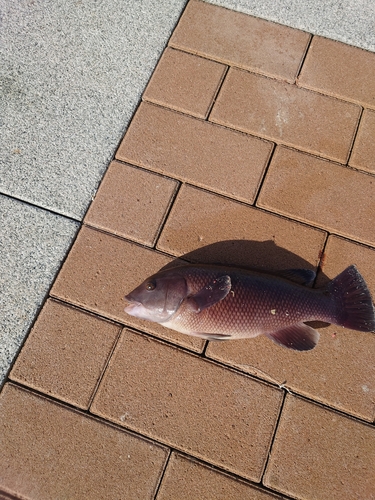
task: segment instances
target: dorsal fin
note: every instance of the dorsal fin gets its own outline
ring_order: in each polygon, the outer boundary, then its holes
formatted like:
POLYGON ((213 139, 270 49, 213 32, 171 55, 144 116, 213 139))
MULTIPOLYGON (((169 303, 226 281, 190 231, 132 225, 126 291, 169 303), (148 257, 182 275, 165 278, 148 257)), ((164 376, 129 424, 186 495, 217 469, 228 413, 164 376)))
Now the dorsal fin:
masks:
POLYGON ((315 279, 316 275, 315 271, 304 269, 288 269, 286 270, 278 271, 274 273, 276 275, 298 284, 302 285, 307 286, 311 285, 315 279))

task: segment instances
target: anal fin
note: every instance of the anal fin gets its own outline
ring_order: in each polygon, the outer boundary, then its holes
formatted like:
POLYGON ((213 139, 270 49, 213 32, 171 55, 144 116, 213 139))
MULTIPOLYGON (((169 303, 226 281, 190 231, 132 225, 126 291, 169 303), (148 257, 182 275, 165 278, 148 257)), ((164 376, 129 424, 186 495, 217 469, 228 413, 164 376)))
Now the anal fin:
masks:
POLYGON ((275 332, 264 334, 277 344, 286 348, 301 351, 305 351, 313 349, 317 345, 320 336, 318 332, 309 326, 303 323, 297 323, 299 324, 292 325, 275 332))

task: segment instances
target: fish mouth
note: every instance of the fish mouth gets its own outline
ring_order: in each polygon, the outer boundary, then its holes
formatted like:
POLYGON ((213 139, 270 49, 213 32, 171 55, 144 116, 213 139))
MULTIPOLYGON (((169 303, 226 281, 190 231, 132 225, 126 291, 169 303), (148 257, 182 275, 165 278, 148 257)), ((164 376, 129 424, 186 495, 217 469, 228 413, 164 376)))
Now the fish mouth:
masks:
POLYGON ((133 316, 132 311, 134 314, 134 310, 138 308, 143 305, 141 303, 129 298, 129 296, 125 296, 125 300, 129 302, 129 303, 124 309, 124 311, 133 316))

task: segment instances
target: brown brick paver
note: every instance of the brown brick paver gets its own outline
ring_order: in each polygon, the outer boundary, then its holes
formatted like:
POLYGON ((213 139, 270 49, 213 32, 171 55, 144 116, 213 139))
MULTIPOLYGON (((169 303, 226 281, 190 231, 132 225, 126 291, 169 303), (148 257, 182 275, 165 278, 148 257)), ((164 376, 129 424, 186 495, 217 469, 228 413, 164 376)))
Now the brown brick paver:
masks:
POLYGON ((263 336, 241 342, 233 341, 222 343, 210 343, 206 353, 208 357, 269 381, 282 385, 295 392, 370 422, 375 419, 375 403, 373 395, 373 388, 375 377, 375 369, 373 361, 373 357, 375 350, 375 335, 371 333, 364 334, 332 325, 320 329, 320 339, 317 347, 311 353, 289 351, 285 349, 276 349, 272 342, 263 336))
POLYGON ((312 39, 298 82, 299 85, 350 101, 356 102, 366 107, 375 108, 375 80, 374 76, 375 54, 371 52, 342 43, 317 36, 312 39))
POLYGON ((328 280, 333 278, 343 269, 351 264, 355 264, 361 271, 361 273, 365 279, 372 295, 375 296, 375 276, 373 270, 373 265, 375 258, 375 248, 371 248, 337 236, 330 235, 325 246, 324 254, 321 265, 321 270, 324 272, 319 273, 317 281, 317 286, 323 286, 328 280))
POLYGON ((118 429, 13 385, 7 383, 0 397, 0 430, 1 440, 0 469, 1 487, 10 492, 14 491, 26 498, 47 499, 66 498, 80 500, 84 498, 103 498, 152 499, 167 457, 167 450, 161 446, 118 429))
POLYGON ((293 82, 297 75, 310 40, 310 35, 304 32, 239 13, 194 0, 189 2, 182 18, 171 38, 170 45, 221 62, 293 82))
POLYGON ((364 110, 361 120, 357 136, 354 145, 351 157, 349 162, 350 166, 368 171, 375 174, 375 143, 374 139, 375 135, 375 111, 369 110, 364 110))
POLYGON ((177 349, 130 332, 126 332, 117 348, 91 407, 92 412, 128 428, 247 478, 259 482, 264 468, 282 400, 282 392, 244 376, 177 349))
POLYGON ((210 116, 210 120, 236 129, 344 163, 347 161, 359 118, 360 114, 360 107, 353 104, 335 99, 288 84, 237 69, 230 69, 219 94, 210 116))
POLYGON ((159 228, 163 221, 172 201, 178 186, 177 182, 131 166, 114 161, 110 165, 95 197, 95 204, 91 205, 85 219, 86 224, 141 243, 151 247, 155 242, 159 228), (141 224, 140 220, 147 220, 147 224, 141 224))
POLYGON ((223 194, 251 203, 253 202, 261 181, 273 147, 270 143, 216 125, 155 106, 144 102, 138 110, 132 122, 132 126, 126 135, 116 155, 117 159, 138 165, 223 194))
POLYGON ((217 92, 226 72, 227 66, 199 57, 169 48, 167 48, 152 76, 149 84, 144 92, 143 99, 158 104, 183 112, 188 113, 199 118, 206 118, 217 92))
POLYGON ((259 198, 257 204, 261 207, 308 223, 361 242, 375 245, 374 219, 375 209, 375 178, 366 174, 308 155, 281 147, 275 153, 259 198))
POLYGON ((158 248, 167 253, 178 256, 187 254, 190 260, 213 263, 227 264, 269 270, 292 268, 316 268, 327 235, 322 231, 270 214, 189 186, 182 186, 171 212, 167 223, 159 239, 158 248))
POLYGON ((83 409, 88 409, 91 398, 120 332, 119 326, 60 303, 52 300, 48 300, 37 320, 10 375, 11 379, 83 409))
POLYGON ((317 323, 321 339, 313 351, 299 352, 282 349, 263 336, 239 341, 207 342, 125 314, 125 294, 161 268, 187 262, 212 263, 275 271, 288 268, 305 268, 319 272, 313 286, 323 286, 350 264, 356 264, 375 297, 375 232, 374 102, 375 54, 196 0, 190 0, 143 94, 143 98, 88 211, 83 224, 0 394, 0 498, 39 500, 44 498, 137 499, 258 499, 375 499, 375 428, 375 335, 317 323))
POLYGON ((370 499, 374 497, 375 487, 374 465, 375 461, 375 435, 372 427, 309 402, 287 395, 273 449, 264 479, 264 483, 271 488, 296 498, 309 498, 313 499, 328 498, 333 500, 347 498, 360 499, 370 499))
POLYGON ((229 476, 212 469, 194 460, 189 459, 179 454, 174 452, 171 456, 160 488, 157 496, 157 500, 189 500, 193 498, 203 500, 226 500, 230 498, 245 500, 276 500, 282 497, 277 496, 254 487, 241 481, 235 480, 229 476))

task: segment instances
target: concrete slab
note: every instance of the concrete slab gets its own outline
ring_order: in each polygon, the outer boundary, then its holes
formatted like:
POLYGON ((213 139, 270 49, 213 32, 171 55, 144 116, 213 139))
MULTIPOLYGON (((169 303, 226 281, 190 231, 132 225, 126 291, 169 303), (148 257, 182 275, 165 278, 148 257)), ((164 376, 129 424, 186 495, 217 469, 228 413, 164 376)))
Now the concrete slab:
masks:
POLYGON ((2 13, 2 26, 0 36, 1 131, 0 152, 0 192, 10 195, 76 219, 81 219, 138 103, 141 94, 183 8, 185 1, 161 2, 146 0, 136 6, 131 2, 120 0, 93 3, 88 0, 57 2, 44 0, 16 3, 0 0, 0 9, 2 13))
POLYGON ((77 222, 4 196, 0 195, 0 325, 0 385, 4 377, 33 320, 38 309, 44 299, 46 293, 66 253, 79 226, 77 222))
POLYGON ((374 29, 375 15, 375 5, 373 0, 316 0, 312 2, 308 0, 263 0, 259 3, 259 0, 205 0, 210 3, 218 5, 289 26, 303 30, 375 52, 375 33, 374 29))

